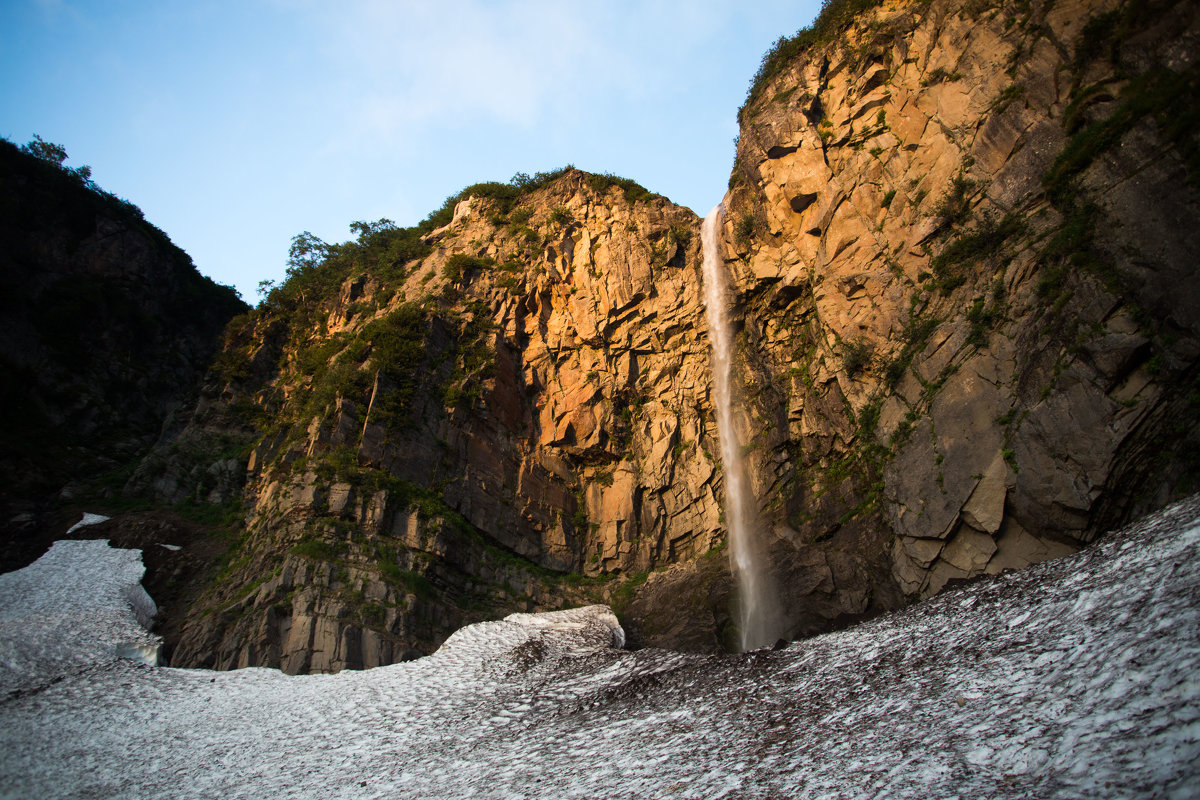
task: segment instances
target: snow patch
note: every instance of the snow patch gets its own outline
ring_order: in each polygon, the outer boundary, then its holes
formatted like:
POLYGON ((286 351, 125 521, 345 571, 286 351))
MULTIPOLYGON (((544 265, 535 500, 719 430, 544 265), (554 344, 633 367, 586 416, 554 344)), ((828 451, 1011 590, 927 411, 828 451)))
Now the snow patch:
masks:
POLYGON ((624 652, 611 646, 624 637, 610 608, 598 606, 544 614, 520 614, 460 629, 434 654, 412 662, 336 675, 288 676, 269 668, 214 672, 154 667, 145 646, 153 642, 137 622, 150 609, 132 589, 143 571, 136 553, 93 542, 61 542, 30 568, 0 578, 0 677, 25 680, 0 705, 0 797, 230 797, 647 798, 1195 797, 1200 795, 1200 545, 1200 500, 1193 498, 1070 557, 976 583, 854 628, 794 643, 786 649, 733 656, 695 656, 656 650, 624 652))
POLYGON ((110 517, 102 515, 90 513, 83 513, 81 520, 70 527, 65 534, 69 534, 80 528, 97 524, 108 520, 110 517))
POLYGON ((625 645, 625 634, 615 614, 607 606, 595 605, 580 608, 534 614, 524 613, 514 613, 505 618, 505 622, 545 629, 570 633, 582 645, 597 648, 613 647, 620 648, 625 645))
POLYGON ((56 542, 40 559, 24 569, 0 575, 0 693, 31 690, 84 668, 101 666, 116 659, 118 645, 156 651, 161 641, 146 630, 157 609, 140 583, 144 570, 139 550, 112 549, 105 540, 64 540, 56 542))

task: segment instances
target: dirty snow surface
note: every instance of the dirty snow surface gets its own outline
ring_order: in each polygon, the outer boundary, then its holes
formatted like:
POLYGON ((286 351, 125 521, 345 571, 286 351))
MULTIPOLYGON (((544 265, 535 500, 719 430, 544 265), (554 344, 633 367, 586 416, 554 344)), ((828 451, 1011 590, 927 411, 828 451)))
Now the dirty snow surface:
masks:
POLYGON ((1070 557, 974 584, 849 630, 743 656, 703 657, 654 650, 620 651, 617 621, 604 606, 512 618, 463 628, 435 654, 414 662, 339 675, 289 676, 262 668, 220 673, 154 667, 116 654, 121 646, 145 643, 134 587, 141 573, 136 551, 110 549, 104 542, 63 542, 26 570, 0 576, 0 657, 5 697, 0 702, 0 797, 257 798, 704 798, 1197 797, 1200 793, 1200 504, 1195 497, 1070 557))

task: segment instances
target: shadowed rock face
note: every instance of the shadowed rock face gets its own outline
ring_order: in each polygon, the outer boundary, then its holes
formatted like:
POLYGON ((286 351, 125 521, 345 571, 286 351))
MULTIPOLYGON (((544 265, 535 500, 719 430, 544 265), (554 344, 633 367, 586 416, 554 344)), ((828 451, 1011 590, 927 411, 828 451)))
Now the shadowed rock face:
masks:
MULTIPOLYGON (((1193 144, 1171 115, 1197 87, 1197 15, 1191 4, 997 3, 987 12, 936 2, 886 3, 863 13, 834 40, 810 46, 768 79, 744 110, 721 247, 734 280, 747 455, 794 637, 821 631, 936 593, 951 583, 1046 560, 1076 549, 1102 531, 1197 484, 1200 213, 1193 144)), ((691 212, 572 169, 508 202, 489 194, 463 199, 445 226, 406 243, 340 245, 292 305, 268 304, 234 328, 190 423, 141 466, 127 488, 171 501, 236 502, 244 480, 245 534, 185 620, 173 664, 223 667, 277 665, 294 672, 373 666, 431 650, 461 624, 511 611, 612 602, 633 642, 709 651, 734 644, 715 425, 709 400, 708 344, 701 304, 698 221, 691 212)))
POLYGON ((6 422, 0 437, 0 525, 4 530, 1 560, 7 568, 27 562, 46 544, 39 539, 38 511, 79 491, 79 481, 111 471, 144 455, 170 417, 193 403, 202 376, 220 344, 221 331, 232 316, 247 309, 231 288, 218 286, 198 273, 190 258, 128 203, 86 186, 78 176, 0 140, 0 368, 0 414, 6 422))

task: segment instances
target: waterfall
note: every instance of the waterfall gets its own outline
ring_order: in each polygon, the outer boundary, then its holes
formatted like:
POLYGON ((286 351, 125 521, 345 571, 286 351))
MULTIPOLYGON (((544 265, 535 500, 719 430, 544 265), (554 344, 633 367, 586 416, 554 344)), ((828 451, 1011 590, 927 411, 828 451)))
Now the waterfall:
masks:
POLYGON ((772 645, 785 631, 777 592, 768 571, 757 505, 746 469, 742 451, 742 441, 736 423, 746 415, 737 413, 733 371, 733 331, 728 312, 728 293, 724 262, 720 254, 719 231, 723 214, 723 206, 717 205, 704 220, 702 230, 703 268, 706 314, 712 346, 713 399, 721 448, 726 500, 725 511, 731 566, 738 582, 737 617, 743 651, 772 645))

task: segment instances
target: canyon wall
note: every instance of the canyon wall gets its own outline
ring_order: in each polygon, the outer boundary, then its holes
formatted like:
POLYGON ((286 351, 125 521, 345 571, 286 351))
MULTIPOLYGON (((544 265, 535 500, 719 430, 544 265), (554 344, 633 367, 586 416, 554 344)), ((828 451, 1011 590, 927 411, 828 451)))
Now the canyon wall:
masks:
POLYGON ((47 530, 41 522, 48 511, 93 490, 111 497, 123 484, 122 469, 146 453, 174 414, 186 420, 203 376, 220 345, 221 331, 232 316, 247 309, 233 290, 201 276, 189 258, 132 205, 98 189, 84 174, 0 141, 0 327, 0 415, 6 421, 0 433, 0 561, 9 569, 30 562, 62 527, 47 530))
POLYGON ((171 663, 225 667, 267 664, 295 672, 369 666, 428 651, 460 625, 505 611, 552 608, 593 598, 618 603, 655 568, 701 557, 723 564, 719 450, 708 397, 708 354, 700 295, 698 218, 628 182, 567 169, 507 196, 464 195, 444 225, 420 232, 379 223, 364 227, 358 242, 327 249, 293 284, 326 280, 334 290, 301 306, 271 298, 252 316, 231 325, 228 347, 189 428, 139 468, 128 489, 166 501, 244 502, 246 534, 232 549, 229 564, 194 614, 171 663), (249 450, 244 476, 232 458, 227 480, 208 454, 239 434, 249 450), (402 245, 421 257, 394 256, 402 245))
MULTIPOLYGON (((1119 3, 1064 0, 1052 3, 886 3, 861 14, 835 38, 812 45, 757 83, 745 108, 725 220, 726 252, 741 291, 747 383, 762 439, 756 455, 760 494, 775 508, 777 548, 782 554, 867 552, 885 557, 891 583, 908 599, 929 596, 950 582, 1042 561, 1086 544, 1099 533, 1196 485, 1198 317, 1196 108, 1200 25, 1193 3, 1119 3)), ((807 587, 825 572, 817 557, 818 567, 788 573, 800 587, 791 600, 798 622, 810 615, 807 587)))
MULTIPOLYGON (((723 223, 722 251, 734 283, 746 450, 793 636, 815 633, 936 593, 949 583, 1053 558, 1087 544, 1101 531, 1196 488, 1200 472, 1197 140, 1197 19, 1193 3, 955 2, 830 3, 818 24, 768 53, 745 107, 723 223)), ((171 663, 184 666, 280 666, 291 673, 371 666, 428 652, 460 625, 513 610, 541 610, 588 602, 612 602, 635 643, 707 651, 736 644, 721 506, 724 492, 711 404, 697 216, 624 180, 572 170, 469 188, 416 228, 355 222, 358 240, 335 246, 298 236, 286 282, 234 324, 188 425, 173 430, 127 483, 126 492, 168 502, 215 503, 245 517, 219 571, 187 614, 171 663)))

